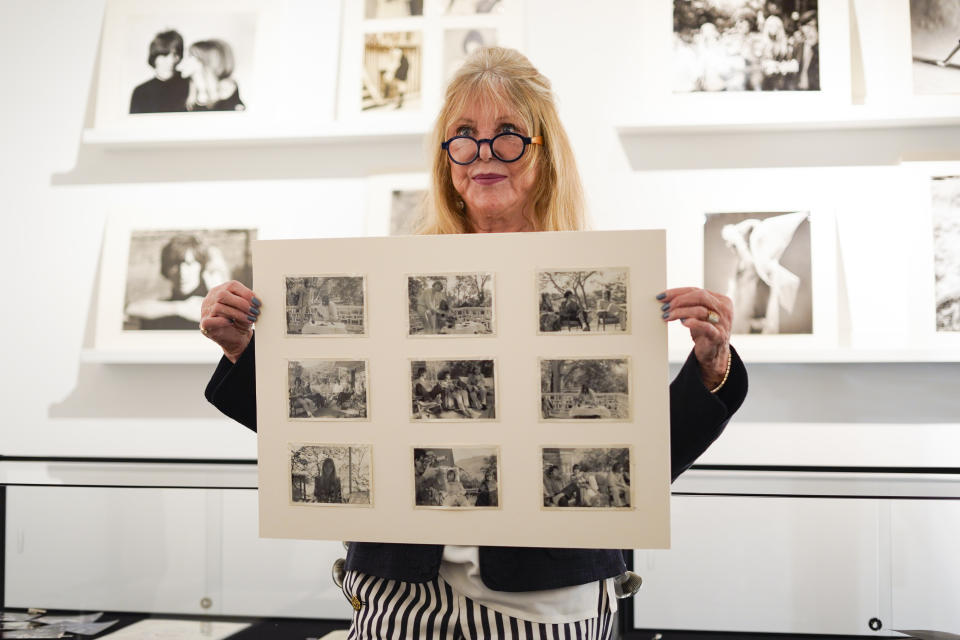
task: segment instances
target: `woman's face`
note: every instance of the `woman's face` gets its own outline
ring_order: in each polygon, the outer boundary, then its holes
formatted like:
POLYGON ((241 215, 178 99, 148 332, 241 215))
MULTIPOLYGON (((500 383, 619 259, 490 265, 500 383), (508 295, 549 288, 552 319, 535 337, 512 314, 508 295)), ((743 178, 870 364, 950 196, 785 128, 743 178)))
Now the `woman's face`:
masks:
POLYGON ((193 54, 188 54, 179 64, 177 67, 183 77, 188 78, 197 73, 202 67, 202 63, 193 54))
MULTIPOLYGON (((522 158, 518 162, 507 163, 500 161, 492 155, 489 144, 481 144, 479 158, 467 165, 459 165, 449 160, 453 185, 465 203, 466 211, 476 231, 483 232, 491 230, 518 231, 526 228, 525 210, 532 205, 530 201, 537 171, 536 164, 532 167, 522 158)), ((521 120, 515 112, 499 113, 482 101, 469 107, 447 130, 447 138, 459 135, 471 136, 476 139, 489 139, 500 133, 514 132, 530 136, 530 131, 524 130, 521 120)))
POLYGON ((167 276, 172 283, 175 290, 175 294, 182 295, 188 294, 196 290, 200 285, 203 266, 197 259, 192 249, 187 249, 184 253, 182 260, 171 268, 169 270, 167 276))

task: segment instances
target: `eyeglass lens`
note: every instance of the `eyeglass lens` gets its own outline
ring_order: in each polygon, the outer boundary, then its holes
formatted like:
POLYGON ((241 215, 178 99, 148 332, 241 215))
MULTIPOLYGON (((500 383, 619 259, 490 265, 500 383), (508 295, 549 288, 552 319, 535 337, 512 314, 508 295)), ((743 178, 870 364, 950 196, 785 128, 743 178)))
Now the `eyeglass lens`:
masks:
MULTIPOLYGON (((490 144, 493 155, 502 161, 509 162, 517 160, 524 152, 524 141, 520 135, 508 133, 495 136, 490 144)), ((474 160, 479 154, 480 144, 477 140, 467 137, 458 137, 449 143, 448 148, 451 158, 457 163, 468 163, 474 160)))

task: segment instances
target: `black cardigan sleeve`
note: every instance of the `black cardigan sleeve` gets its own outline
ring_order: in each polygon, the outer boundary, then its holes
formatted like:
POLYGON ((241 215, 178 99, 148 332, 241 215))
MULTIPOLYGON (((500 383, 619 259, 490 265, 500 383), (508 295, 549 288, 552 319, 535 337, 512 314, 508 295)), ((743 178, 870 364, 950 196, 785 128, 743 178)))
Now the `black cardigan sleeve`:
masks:
MULTIPOLYGON (((702 382, 698 363, 692 351, 670 387, 671 455, 672 480, 674 480, 698 458, 720 434, 735 411, 740 407, 747 393, 747 374, 744 365, 735 350, 731 347, 732 358, 730 375, 723 388, 712 395, 702 382)), ((254 431, 257 427, 255 368, 255 348, 253 339, 235 364, 223 356, 205 390, 205 397, 224 414, 254 431)))

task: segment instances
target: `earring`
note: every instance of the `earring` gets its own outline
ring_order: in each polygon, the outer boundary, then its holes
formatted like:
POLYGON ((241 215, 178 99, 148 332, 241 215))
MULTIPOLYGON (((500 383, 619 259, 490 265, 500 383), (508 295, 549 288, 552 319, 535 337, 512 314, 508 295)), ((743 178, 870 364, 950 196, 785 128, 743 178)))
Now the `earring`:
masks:
POLYGON ((463 199, 459 197, 458 197, 456 201, 456 205, 458 209, 458 210, 463 211, 465 210, 465 203, 463 199))

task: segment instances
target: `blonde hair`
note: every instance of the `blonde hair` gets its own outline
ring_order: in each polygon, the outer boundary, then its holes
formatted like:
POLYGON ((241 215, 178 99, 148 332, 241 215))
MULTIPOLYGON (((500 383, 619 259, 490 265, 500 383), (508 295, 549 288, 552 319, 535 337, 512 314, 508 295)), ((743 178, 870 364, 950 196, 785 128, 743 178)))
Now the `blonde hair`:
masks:
POLYGON ((483 47, 471 53, 447 86, 444 103, 437 118, 430 143, 433 156, 433 169, 428 203, 418 226, 418 234, 468 233, 472 230, 463 202, 453 185, 449 158, 440 145, 447 139, 447 129, 466 111, 468 104, 477 103, 501 111, 515 112, 524 125, 527 136, 543 136, 543 145, 529 145, 523 157, 517 161, 523 171, 537 171, 531 193, 530 226, 537 231, 581 230, 584 226, 584 200, 580 178, 569 141, 557 113, 549 80, 538 71, 527 58, 515 50, 501 47, 483 47))

